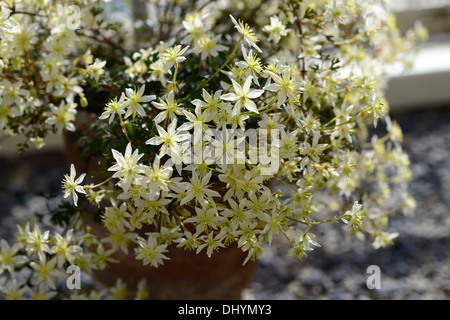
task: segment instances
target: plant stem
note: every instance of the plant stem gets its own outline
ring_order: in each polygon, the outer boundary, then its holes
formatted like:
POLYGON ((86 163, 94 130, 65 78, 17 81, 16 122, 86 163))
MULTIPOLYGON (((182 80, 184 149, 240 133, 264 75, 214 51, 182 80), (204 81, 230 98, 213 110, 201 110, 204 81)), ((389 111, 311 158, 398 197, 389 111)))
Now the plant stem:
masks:
POLYGON ((112 176, 110 177, 104 181, 96 185, 91 185, 83 186, 84 189, 94 189, 99 187, 107 183, 112 180, 113 177, 112 176))
POLYGON ((121 115, 122 114, 118 114, 120 122, 120 124, 124 133, 125 136, 129 143, 132 143, 127 133, 126 129, 125 124, 121 115))
POLYGON ((327 223, 331 222, 335 222, 344 218, 352 216, 349 214, 344 214, 340 216, 336 216, 327 220, 321 221, 309 221, 299 220, 295 218, 291 217, 286 217, 289 219, 294 221, 298 223, 304 224, 310 226, 314 225, 318 225, 327 223))
POLYGON ((207 85, 210 81, 212 79, 222 70, 227 66, 230 61, 234 58, 235 54, 236 51, 244 37, 243 35, 242 35, 234 48, 232 52, 223 65, 210 77, 204 82, 204 85, 207 85))

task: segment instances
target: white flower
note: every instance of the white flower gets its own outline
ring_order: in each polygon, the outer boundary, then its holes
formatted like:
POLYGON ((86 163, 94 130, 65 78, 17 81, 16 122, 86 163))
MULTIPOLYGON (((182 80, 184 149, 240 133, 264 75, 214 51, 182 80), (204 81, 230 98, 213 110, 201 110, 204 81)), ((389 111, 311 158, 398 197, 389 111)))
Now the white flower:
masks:
POLYGON ((299 92, 300 86, 298 82, 291 74, 289 70, 286 70, 279 75, 271 72, 268 72, 274 82, 269 84, 264 87, 264 90, 275 92, 278 94, 277 105, 279 108, 288 98, 290 103, 297 103, 298 99, 297 100, 296 94, 299 92))
POLYGON ((120 186, 126 193, 130 187, 131 183, 135 181, 140 175, 141 171, 141 167, 138 162, 144 154, 139 154, 139 150, 137 148, 132 154, 132 148, 131 143, 128 143, 124 156, 118 151, 114 149, 111 150, 114 158, 116 160, 116 164, 107 169, 110 171, 117 171, 113 176, 115 178, 120 178, 121 180, 119 183, 120 186))
POLYGON ((129 107, 125 115, 125 119, 132 115, 134 120, 136 113, 137 113, 143 117, 145 116, 145 111, 140 103, 147 102, 155 99, 157 97, 154 95, 144 95, 145 89, 145 85, 142 85, 138 91, 128 88, 125 90, 126 96, 125 107, 129 107))
POLYGON ((154 119, 155 123, 157 124, 163 121, 168 118, 172 120, 176 119, 176 115, 183 115, 183 109, 179 107, 182 105, 180 104, 174 99, 174 95, 173 91, 170 91, 167 95, 165 100, 161 100, 161 102, 152 102, 153 105, 157 108, 164 111, 160 112, 154 119))
POLYGON ((352 228, 357 229, 361 226, 362 222, 362 218, 365 214, 365 212, 362 208, 362 205, 357 202, 359 201, 355 201, 353 205, 351 210, 345 212, 346 217, 345 217, 341 220, 349 226, 350 227, 354 227, 352 228))
POLYGON ((6 127, 8 123, 8 118, 12 118, 17 117, 22 115, 22 112, 17 108, 1 104, 0 105, 0 130, 6 127))
POLYGON ((204 108, 204 113, 205 117, 209 117, 213 120, 215 120, 216 116, 219 111, 220 107, 224 105, 225 103, 221 101, 222 90, 218 90, 215 92, 209 93, 204 89, 202 89, 202 97, 204 101, 200 100, 201 99, 196 99, 191 102, 193 104, 197 107, 200 106, 203 110, 204 108))
POLYGON ((244 70, 248 70, 244 73, 244 76, 247 76, 248 74, 252 75, 254 80, 255 80, 255 84, 259 85, 258 78, 262 71, 261 60, 255 53, 251 50, 247 53, 244 47, 242 45, 242 52, 244 57, 244 61, 240 61, 236 63, 237 66, 244 70))
MULTIPOLYGON (((188 122, 186 122, 181 126, 179 128, 180 131, 187 130, 194 128, 194 132, 202 133, 204 131, 208 128, 208 122, 212 120, 212 116, 210 112, 204 111, 202 113, 202 104, 200 100, 192 101, 195 106, 195 115, 189 111, 183 110, 184 114, 186 117, 188 122)), ((194 140, 194 144, 198 142, 197 140, 194 140)), ((196 138, 197 136, 193 137, 196 138)))
POLYGON ((207 33, 210 28, 209 26, 205 24, 201 19, 205 17, 198 13, 193 13, 195 14, 188 15, 182 23, 188 35, 182 40, 182 43, 188 43, 198 41, 207 33))
POLYGON ((45 253, 51 253, 48 243, 50 242, 49 237, 49 232, 48 230, 42 233, 37 225, 35 225, 33 231, 29 231, 25 236, 26 248, 28 254, 37 254, 37 255, 41 261, 45 260, 45 253))
POLYGON ((347 18, 349 14, 349 9, 348 5, 347 5, 340 0, 331 0, 325 7, 326 11, 326 21, 332 21, 336 28, 338 28, 340 23, 341 24, 345 24, 347 18))
POLYGON ((21 80, 11 83, 8 79, 3 79, 0 85, 1 94, 2 98, 2 104, 9 106, 14 103, 19 104, 23 103, 23 97, 29 96, 29 91, 22 88, 23 84, 21 80))
POLYGON ((152 266, 156 268, 160 265, 163 265, 166 258, 167 260, 171 259, 164 255, 165 252, 168 252, 166 248, 167 244, 158 245, 157 241, 155 237, 149 236, 146 242, 142 237, 137 237, 137 242, 138 247, 134 249, 137 255, 135 259, 143 260, 143 264, 146 265, 150 264, 152 266))
POLYGON ((247 24, 242 21, 236 21, 236 19, 230 14, 229 16, 239 33, 243 36, 244 41, 249 45, 256 49, 257 51, 261 53, 263 51, 255 44, 259 41, 255 35, 252 29, 247 24))
POLYGON ((69 131, 75 131, 76 127, 74 126, 73 122, 77 113, 77 106, 73 100, 73 96, 69 96, 66 101, 62 101, 58 107, 51 104, 50 106, 52 114, 49 118, 46 119, 46 123, 50 125, 55 125, 61 130, 65 129, 69 131))
POLYGON ((152 138, 146 141, 146 144, 157 145, 163 144, 161 145, 159 157, 161 158, 166 154, 170 156, 175 153, 178 154, 180 151, 179 141, 180 142, 187 139, 190 136, 186 134, 181 134, 182 131, 176 129, 177 124, 177 120, 175 118, 168 127, 167 131, 163 128, 157 124, 156 126, 159 136, 152 137, 152 138))
POLYGON ((69 229, 65 237, 63 237, 57 233, 55 235, 55 245, 51 249, 52 253, 56 254, 57 264, 58 267, 62 267, 67 260, 71 264, 75 264, 75 258, 81 253, 82 249, 80 246, 71 244, 74 239, 73 234, 73 229, 69 229))
POLYGON ((309 142, 305 141, 304 146, 301 150, 301 154, 305 154, 316 163, 319 162, 319 155, 323 154, 322 153, 322 150, 328 145, 326 144, 318 144, 318 142, 321 136, 320 132, 316 131, 313 136, 313 140, 311 144, 309 142))
POLYGON ((195 171, 194 171, 191 176, 190 181, 185 183, 186 187, 186 196, 181 200, 180 205, 183 205, 194 199, 198 202, 205 199, 207 197, 220 197, 220 194, 216 191, 209 189, 208 186, 209 181, 212 175, 212 171, 209 171, 204 177, 200 178, 199 174, 195 171))
POLYGON ((225 247, 225 245, 220 241, 223 241, 221 234, 219 234, 214 237, 214 233, 210 232, 204 243, 199 245, 197 248, 196 253, 197 254, 204 248, 206 247, 207 249, 206 253, 208 257, 211 257, 212 253, 219 250, 220 247, 225 247))
POLYGON ((77 206, 78 197, 77 192, 79 193, 86 194, 86 192, 83 187, 83 186, 80 185, 84 179, 86 175, 86 173, 81 174, 77 179, 75 179, 76 175, 76 171, 75 166, 71 163, 70 175, 64 175, 63 186, 64 194, 64 198, 66 198, 72 195, 75 207, 76 206, 77 206))
POLYGON ((117 97, 116 97, 111 101, 107 103, 105 107, 105 111, 98 118, 103 120, 109 118, 109 124, 111 124, 114 119, 116 114, 121 115, 125 113, 125 109, 126 105, 124 101, 125 97, 123 93, 120 97, 119 101, 117 101, 117 97))
POLYGON ((217 229, 217 224, 226 218, 219 215, 216 207, 210 207, 206 204, 202 203, 202 208, 195 207, 196 215, 191 217, 184 220, 184 223, 190 223, 194 224, 196 228, 196 232, 199 234, 205 231, 209 231, 211 229, 217 229))
POLYGON ((375 238, 374 242, 373 243, 373 247, 376 249, 382 248, 392 244, 393 240, 399 236, 399 233, 397 232, 392 233, 384 232, 379 232, 375 238))
POLYGON ((195 46, 194 48, 195 52, 200 53, 202 58, 200 59, 205 60, 208 56, 217 57, 219 51, 223 51, 228 49, 227 47, 222 45, 218 44, 218 40, 219 41, 221 36, 219 35, 218 35, 214 37, 208 36, 204 36, 197 41, 195 46))
POLYGON ((31 261, 30 265, 34 270, 34 274, 35 278, 34 279, 38 282, 36 283, 48 286, 53 289, 56 289, 55 278, 59 278, 65 275, 64 273, 56 268, 57 259, 55 258, 48 260, 45 257, 38 262, 40 263, 32 262, 31 261))
POLYGON ((174 66, 176 62, 177 64, 182 62, 186 60, 186 59, 183 55, 188 50, 189 46, 184 47, 186 48, 181 49, 181 45, 177 45, 174 47, 168 48, 162 53, 161 58, 165 65, 166 70, 170 69, 173 65, 174 66))
POLYGON ((245 136, 240 136, 233 131, 235 130, 228 130, 224 125, 219 133, 208 131, 206 133, 210 142, 206 150, 205 161, 211 162, 215 162, 219 164, 237 164, 235 163, 244 164, 245 162, 245 156, 243 153, 243 149, 238 147, 243 145, 245 138, 245 136))
POLYGON ((173 172, 173 169, 169 160, 162 167, 160 164, 160 156, 156 155, 154 160, 152 166, 144 166, 142 171, 143 171, 144 176, 136 182, 148 188, 149 196, 151 198, 153 198, 162 191, 169 191, 170 178, 173 172))
POLYGON ((88 66, 86 70, 89 76, 93 78, 98 82, 100 76, 104 73, 104 69, 103 69, 106 63, 106 61, 100 61, 99 59, 95 59, 97 60, 92 64, 88 66))
POLYGON ((280 40, 282 36, 286 36, 289 31, 277 16, 273 16, 271 17, 270 18, 270 25, 266 25, 263 29, 263 31, 268 32, 269 36, 268 41, 273 40, 277 44, 280 40))
POLYGON ((1 239, 0 263, 0 274, 2 274, 5 270, 9 271, 11 275, 15 275, 14 274, 15 267, 23 264, 29 259, 25 256, 21 255, 17 255, 18 251, 23 247, 18 243, 15 243, 11 248, 5 239, 1 239))
POLYGON ((230 93, 221 95, 221 99, 229 101, 235 101, 235 110, 240 110, 241 107, 245 107, 248 110, 256 113, 260 113, 259 112, 255 103, 251 100, 260 97, 265 91, 261 89, 257 89, 251 90, 250 88, 252 81, 253 77, 249 75, 242 86, 233 79, 231 79, 233 85, 234 93, 230 93))
POLYGON ((167 75, 167 70, 165 69, 165 65, 161 58, 158 60, 154 62, 155 63, 150 64, 149 69, 150 76, 147 81, 160 81, 160 82, 164 88, 167 84, 166 73, 167 75))
POLYGON ((353 133, 355 124, 351 121, 352 117, 352 114, 354 107, 353 105, 348 106, 347 100, 345 100, 343 104, 342 103, 341 108, 334 107, 334 112, 336 116, 335 124, 335 128, 331 136, 333 140, 335 139, 339 142, 343 137, 350 143, 352 142, 352 138, 351 134, 353 133))

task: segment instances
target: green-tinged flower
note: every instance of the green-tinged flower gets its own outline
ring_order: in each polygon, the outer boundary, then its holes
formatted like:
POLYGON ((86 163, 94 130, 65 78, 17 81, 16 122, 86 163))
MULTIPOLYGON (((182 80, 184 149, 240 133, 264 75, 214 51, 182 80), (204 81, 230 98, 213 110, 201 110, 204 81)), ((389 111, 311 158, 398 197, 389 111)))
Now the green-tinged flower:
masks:
POLYGON ((258 77, 260 76, 263 70, 261 63, 261 59, 251 50, 247 53, 244 47, 242 47, 242 51, 244 59, 243 61, 240 61, 236 63, 237 66, 243 70, 247 71, 242 75, 245 76, 251 75, 252 76, 254 80, 256 85, 259 85, 258 77))
POLYGON ((361 227, 362 223, 362 219, 366 214, 366 212, 362 209, 362 205, 355 201, 353 205, 351 210, 345 212, 344 218, 341 220, 345 223, 350 227, 351 227, 355 230, 357 230, 361 227))
POLYGON ((37 263, 32 261, 30 264, 34 271, 34 279, 38 285, 42 284, 42 285, 50 287, 52 289, 56 289, 56 285, 55 281, 59 278, 65 276, 65 273, 58 269, 57 268, 57 258, 49 259, 44 258, 37 263))
POLYGON ((167 244, 158 245, 157 238, 149 236, 146 242, 145 238, 137 237, 137 248, 135 248, 136 255, 136 259, 143 260, 143 264, 146 265, 150 264, 152 266, 157 268, 160 265, 164 264, 164 260, 168 260, 171 259, 163 254, 167 252, 167 244))
POLYGON ((186 60, 186 59, 183 55, 186 53, 189 48, 189 46, 187 46, 182 49, 181 45, 177 45, 175 46, 167 49, 162 53, 161 58, 162 60, 165 64, 165 69, 167 70, 169 69, 177 63, 178 64, 186 60))
POLYGON ((219 234, 215 236, 213 232, 210 232, 207 237, 207 238, 203 240, 204 242, 197 247, 196 254, 199 254, 205 247, 206 249, 206 253, 209 258, 213 253, 218 251, 220 247, 225 247, 225 246, 222 242, 221 235, 219 234))
POLYGON ((188 218, 184 220, 184 223, 191 223, 195 226, 197 234, 200 234, 205 231, 212 229, 217 229, 218 225, 224 218, 218 214, 217 209, 214 207, 210 208, 202 203, 202 208, 196 207, 195 209, 196 215, 188 218))
POLYGON ((279 75, 269 71, 267 72, 271 78, 274 82, 269 84, 264 87, 264 90, 266 90, 277 93, 277 107, 279 107, 288 100, 290 104, 295 104, 299 102, 298 95, 300 93, 301 87, 299 81, 294 77, 292 75, 290 71, 286 70, 279 75))
POLYGON ((157 124, 156 126, 159 136, 152 137, 152 138, 146 141, 146 144, 155 145, 161 145, 160 150, 159 157, 161 158, 166 155, 172 156, 173 153, 178 154, 181 152, 180 147, 180 142, 189 138, 189 135, 182 133, 182 131, 176 128, 177 124, 177 120, 175 118, 168 127, 167 131, 163 128, 157 124))
POLYGON ((70 176, 66 174, 64 176, 63 184, 64 198, 69 198, 67 197, 72 196, 74 203, 75 207, 76 205, 77 207, 78 197, 77 193, 86 194, 84 187, 80 185, 84 179, 86 175, 86 173, 81 174, 77 179, 75 179, 76 175, 76 171, 75 166, 71 163, 70 176))
POLYGON ((127 211, 127 207, 126 203, 122 203, 119 207, 115 200, 111 200, 112 206, 106 207, 102 216, 102 222, 105 227, 111 232, 118 231, 125 232, 126 229, 130 230, 131 226, 129 222, 129 218, 131 217, 130 213, 127 211))
POLYGON ((110 263, 116 263, 119 261, 110 256, 116 251, 116 250, 112 248, 107 250, 106 251, 102 243, 101 243, 97 245, 97 248, 95 252, 91 252, 93 253, 92 257, 93 259, 94 269, 100 270, 104 270, 110 263))
POLYGON ((184 205, 194 199, 197 203, 207 199, 207 197, 220 197, 220 194, 216 191, 209 188, 209 182, 212 175, 212 171, 209 171, 205 176, 201 177, 198 172, 194 171, 189 181, 184 184, 185 185, 186 195, 181 200, 180 205, 184 205))
POLYGON ((302 258, 304 257, 315 248, 311 247, 314 246, 321 247, 320 244, 313 240, 316 236, 310 232, 304 233, 300 231, 299 230, 297 235, 294 239, 294 243, 293 247, 289 249, 288 254, 293 257, 296 258, 302 258))
POLYGON ((16 243, 11 247, 6 240, 2 239, 1 240, 0 263, 0 274, 2 274, 6 269, 10 274, 14 275, 15 268, 23 264, 28 261, 28 257, 18 254, 17 254, 21 248, 21 244, 16 243))
POLYGON ((116 96, 114 99, 107 103, 105 107, 105 111, 99 116, 99 119, 109 119, 108 121, 110 125, 112 123, 114 119, 116 114, 121 115, 125 113, 125 109, 126 105, 125 100, 125 96, 123 93, 118 101, 116 96))
POLYGON ((57 266, 61 267, 67 262, 74 265, 76 257, 80 255, 83 249, 78 245, 72 243, 75 239, 73 232, 73 229, 69 229, 64 237, 57 233, 55 234, 54 241, 54 245, 51 249, 52 253, 56 255, 55 256, 57 260, 57 266))
POLYGON ((149 288, 150 286, 146 283, 146 279, 144 278, 138 282, 136 293, 135 296, 135 300, 146 300, 148 297, 149 288))
POLYGON ((119 229, 118 229, 111 231, 112 232, 108 236, 104 238, 104 241, 111 244, 112 249, 117 250, 119 249, 126 254, 128 254, 128 248, 136 237, 136 233, 126 232, 123 231, 119 229))
POLYGON ((98 82, 101 75, 104 74, 104 66, 106 65, 106 61, 101 61, 98 59, 96 59, 94 63, 88 66, 86 70, 88 75, 88 76, 93 78, 98 82))
POLYGON ((242 86, 237 82, 233 79, 231 79, 233 85, 234 93, 229 93, 221 95, 221 99, 235 102, 235 109, 240 111, 243 106, 246 109, 255 113, 259 113, 258 109, 256 105, 252 100, 257 98, 261 96, 265 91, 261 89, 253 89, 252 91, 250 87, 253 79, 253 76, 248 76, 242 86))
MULTIPOLYGON (((29 232, 26 236, 26 249, 29 254, 33 254, 38 256, 40 261, 45 261, 45 253, 52 253, 48 245, 50 241, 49 236, 49 232, 48 230, 41 234, 41 232, 38 225, 35 225, 33 231, 29 232)), ((56 258, 55 261, 56 264, 56 258)))
POLYGON ((116 162, 117 163, 107 169, 110 171, 115 171, 113 178, 119 178, 120 182, 118 184, 126 193, 134 181, 139 178, 142 171, 139 161, 145 154, 140 154, 138 149, 132 150, 131 143, 128 143, 124 154, 123 154, 113 148, 111 151, 116 162))
POLYGON ((31 300, 52 300, 56 295, 57 297, 58 292, 41 283, 38 287, 38 289, 36 290, 30 290, 31 300))
POLYGON ((400 233, 396 232, 390 233, 381 231, 379 233, 378 231, 373 242, 373 246, 375 249, 382 248, 383 248, 392 244, 394 239, 398 237, 400 233))
POLYGON ((205 36, 203 35, 196 43, 195 48, 194 46, 194 51, 200 54, 201 55, 201 59, 204 60, 209 56, 213 57, 217 57, 220 51, 224 51, 228 49, 229 48, 225 46, 218 43, 221 37, 220 35, 214 36, 215 37, 209 36, 205 36))
POLYGON ((116 281, 115 285, 109 290, 110 292, 110 296, 112 300, 120 300, 127 299, 130 293, 127 286, 127 283, 124 282, 123 279, 119 278, 116 281))
POLYGON ((243 38, 248 45, 254 48, 259 52, 261 53, 262 51, 257 45, 256 43, 259 42, 259 41, 254 32, 247 23, 242 22, 244 21, 239 20, 239 22, 230 14, 229 16, 235 27, 238 31, 243 37, 243 38))
POLYGON ((4 281, 0 287, 0 291, 3 293, 2 298, 4 300, 24 300, 30 291, 30 287, 29 287, 24 284, 19 284, 17 280, 18 279, 13 278, 13 279, 8 281, 7 279, 4 279, 4 281))
POLYGON ((58 107, 53 105, 49 105, 52 113, 53 114, 46 119, 46 123, 50 125, 55 125, 61 131, 65 129, 69 131, 75 131, 76 129, 74 123, 77 112, 77 105, 74 103, 72 95, 71 97, 67 98, 66 101, 62 101, 58 107))
POLYGON ((183 115, 183 108, 180 108, 182 104, 177 102, 175 99, 173 91, 170 91, 164 99, 160 98, 160 102, 151 102, 157 109, 164 111, 158 113, 158 114, 154 119, 155 123, 158 124, 167 119, 172 121, 177 119, 177 115, 183 115))
POLYGON ((187 34, 187 36, 181 41, 184 43, 194 43, 199 41, 203 38, 210 28, 210 26, 203 21, 205 15, 198 13, 194 13, 188 15, 182 22, 184 28, 187 34))
POLYGON ((286 29, 286 27, 277 16, 271 16, 270 19, 270 25, 268 25, 264 26, 263 31, 264 31, 270 34, 268 40, 270 41, 274 41, 274 43, 278 43, 282 37, 286 36, 290 29, 286 29))
POLYGON ((143 85, 138 89, 140 90, 128 88, 124 90, 126 95, 125 100, 123 104, 125 108, 127 108, 124 118, 127 118, 132 115, 133 122, 137 113, 138 114, 143 117, 147 114, 146 113, 141 103, 149 102, 155 99, 157 97, 154 95, 144 95, 145 89, 145 85, 143 85))

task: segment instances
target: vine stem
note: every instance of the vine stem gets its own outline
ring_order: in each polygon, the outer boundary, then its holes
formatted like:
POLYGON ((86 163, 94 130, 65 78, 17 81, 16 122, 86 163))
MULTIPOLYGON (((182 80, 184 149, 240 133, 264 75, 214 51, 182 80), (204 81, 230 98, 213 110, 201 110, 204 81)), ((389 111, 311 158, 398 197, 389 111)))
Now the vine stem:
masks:
POLYGON ((127 133, 126 129, 125 124, 121 115, 122 114, 118 114, 119 116, 120 124, 124 133, 125 136, 129 143, 132 144, 132 143, 127 133))
POLYGON ((99 187, 107 183, 112 180, 113 177, 112 176, 110 177, 104 181, 99 183, 100 184, 95 185, 91 185, 83 186, 84 189, 94 189, 99 187))
POLYGON ((234 48, 232 52, 227 59, 223 65, 210 77, 204 82, 204 85, 207 85, 219 72, 223 70, 234 57, 237 49, 245 36, 242 35, 237 43, 234 48))
POLYGON ((335 222, 344 218, 347 218, 352 216, 349 214, 344 214, 340 216, 336 216, 327 220, 319 221, 307 221, 301 220, 291 217, 286 217, 289 219, 298 223, 304 224, 309 226, 310 227, 313 225, 319 225, 331 222, 335 222))

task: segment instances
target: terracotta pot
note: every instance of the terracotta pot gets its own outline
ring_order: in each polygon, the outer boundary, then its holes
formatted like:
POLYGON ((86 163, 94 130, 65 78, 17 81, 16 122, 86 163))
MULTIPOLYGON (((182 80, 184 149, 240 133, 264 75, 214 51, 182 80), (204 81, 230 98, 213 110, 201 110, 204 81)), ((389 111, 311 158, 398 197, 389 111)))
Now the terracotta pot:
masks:
MULTIPOLYGON (((189 299, 199 300, 206 299, 213 299, 236 300, 241 299, 242 290, 248 285, 251 280, 256 263, 250 260, 244 265, 242 264, 248 255, 235 245, 222 249, 208 257, 204 251, 197 254, 193 251, 188 251, 169 245, 167 255, 171 260, 164 260, 164 264, 156 268, 149 266, 144 266, 141 260, 135 260, 132 247, 128 255, 118 250, 112 257, 120 262, 109 264, 105 270, 95 272, 95 278, 106 285, 111 286, 115 284, 117 279, 121 278, 127 285, 129 289, 135 289, 142 278, 146 278, 149 289, 148 299, 176 299, 180 300, 189 299)), ((98 159, 81 160, 79 152, 69 136, 66 136, 66 145, 69 164, 74 163, 78 174, 94 169, 98 171, 98 159)), ((107 234, 107 229, 97 222, 94 222, 93 215, 87 218, 86 222, 91 228, 91 232, 100 237, 107 234)), ((81 128, 88 125, 91 120, 89 116, 84 115, 77 128, 81 128)), ((86 211, 94 212, 99 209, 86 207, 86 211)), ((141 236, 146 237, 141 229, 141 236)))
MULTIPOLYGON (((136 260, 132 253, 127 255, 121 251, 117 251, 113 256, 120 263, 112 263, 104 270, 95 272, 96 279, 109 286, 113 286, 118 278, 122 279, 130 289, 135 289, 139 281, 144 277, 149 288, 148 299, 155 300, 169 299, 174 300, 239 300, 243 291, 248 285, 251 280, 256 263, 250 260, 243 266, 247 254, 234 245, 226 248, 222 248, 217 252, 208 257, 204 251, 197 254, 193 251, 188 251, 169 245, 167 255, 171 260, 164 260, 164 264, 157 268, 143 265, 141 260, 136 260)), ((98 228, 103 226, 97 225, 92 232, 95 233, 99 232, 98 228)))

